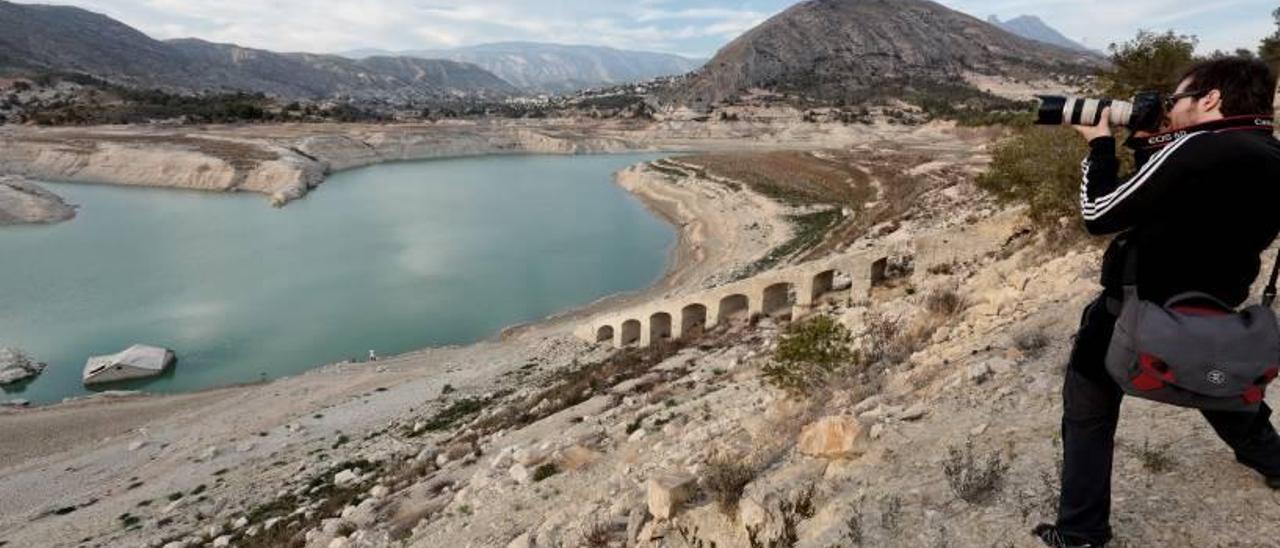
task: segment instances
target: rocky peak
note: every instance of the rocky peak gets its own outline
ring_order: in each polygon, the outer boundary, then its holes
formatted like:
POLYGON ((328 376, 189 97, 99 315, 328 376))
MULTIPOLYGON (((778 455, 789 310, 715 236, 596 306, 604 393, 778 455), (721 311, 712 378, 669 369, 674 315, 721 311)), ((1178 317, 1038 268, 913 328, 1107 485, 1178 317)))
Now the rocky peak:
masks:
POLYGON ((723 47, 709 63, 672 94, 679 101, 689 103, 711 103, 755 87, 824 99, 855 98, 867 89, 887 81, 901 80, 946 82, 967 71, 985 74, 1039 76, 1056 71, 1076 71, 1097 61, 1093 57, 1019 37, 980 20, 927 0, 809 0, 787 9, 723 47))

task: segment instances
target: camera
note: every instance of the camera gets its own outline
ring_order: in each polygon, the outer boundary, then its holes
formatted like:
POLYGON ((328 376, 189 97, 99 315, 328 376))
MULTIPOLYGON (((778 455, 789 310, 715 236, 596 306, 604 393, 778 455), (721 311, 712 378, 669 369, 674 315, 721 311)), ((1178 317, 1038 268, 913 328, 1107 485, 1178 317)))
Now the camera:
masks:
POLYGON ((1123 126, 1132 131, 1158 132, 1164 117, 1163 95, 1159 92, 1148 91, 1139 93, 1130 101, 1108 99, 1084 98, 1069 96, 1036 96, 1041 101, 1036 123, 1040 125, 1074 125, 1093 126, 1098 124, 1103 110, 1110 106, 1110 125, 1115 126, 1123 126))

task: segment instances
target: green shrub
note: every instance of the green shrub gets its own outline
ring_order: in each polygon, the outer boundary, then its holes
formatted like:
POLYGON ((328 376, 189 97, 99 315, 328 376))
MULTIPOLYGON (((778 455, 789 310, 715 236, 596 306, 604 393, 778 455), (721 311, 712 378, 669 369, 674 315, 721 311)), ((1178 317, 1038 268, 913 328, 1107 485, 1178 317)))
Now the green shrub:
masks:
POLYGON ((857 356, 851 345, 853 338, 849 330, 833 318, 826 316, 816 316, 789 325, 781 340, 770 364, 763 368, 763 377, 773 386, 796 396, 808 396, 814 389, 825 385, 833 373, 857 361, 857 356))
POLYGON ((1049 225, 1064 216, 1074 215, 1078 208, 1081 179, 1081 162, 1088 152, 1087 143, 1073 130, 1066 127, 1033 127, 1017 131, 1014 136, 997 144, 992 151, 992 161, 986 172, 977 179, 978 186, 1003 200, 1024 203, 1030 207, 1030 217, 1040 225, 1049 225))
POLYGON ((1154 90, 1171 93, 1177 85, 1181 72, 1197 61, 1194 54, 1198 40, 1192 36, 1178 35, 1171 31, 1162 34, 1143 30, 1132 40, 1122 44, 1113 44, 1109 47, 1111 67, 1097 75, 1105 93, 1117 99, 1127 99, 1139 91, 1154 90))

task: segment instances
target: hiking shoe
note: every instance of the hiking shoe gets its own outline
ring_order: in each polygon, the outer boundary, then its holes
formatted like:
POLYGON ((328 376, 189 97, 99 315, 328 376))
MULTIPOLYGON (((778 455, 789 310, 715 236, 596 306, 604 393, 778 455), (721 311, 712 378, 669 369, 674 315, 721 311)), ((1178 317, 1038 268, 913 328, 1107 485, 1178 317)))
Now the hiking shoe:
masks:
POLYGON ((1104 548, 1105 544, 1097 544, 1075 538, 1069 535, 1062 534, 1055 525, 1049 524, 1040 524, 1033 529, 1032 534, 1040 540, 1047 546, 1053 548, 1104 548))

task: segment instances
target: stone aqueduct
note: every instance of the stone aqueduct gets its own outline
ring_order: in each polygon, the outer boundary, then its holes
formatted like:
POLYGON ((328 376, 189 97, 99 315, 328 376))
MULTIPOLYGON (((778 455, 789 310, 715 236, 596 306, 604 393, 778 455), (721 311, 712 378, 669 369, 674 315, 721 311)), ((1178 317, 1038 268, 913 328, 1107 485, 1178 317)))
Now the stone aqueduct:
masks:
POLYGON ((837 280, 846 278, 850 281, 848 289, 854 297, 868 294, 873 282, 884 277, 888 258, 857 254, 827 259, 770 272, 693 295, 660 301, 589 320, 575 332, 583 340, 601 343, 611 341, 617 347, 637 346, 645 347, 657 340, 694 336, 706 329, 732 322, 745 322, 754 315, 803 317, 827 295, 840 291, 837 280))
POLYGON ((788 315, 797 320, 811 312, 823 297, 846 290, 836 280, 848 280, 849 297, 857 299, 869 296, 871 288, 888 277, 889 258, 906 252, 913 256, 914 278, 925 276, 935 266, 975 259, 1000 249, 1022 230, 1024 216, 1020 208, 1000 213, 982 221, 897 241, 895 245, 888 243, 761 274, 748 279, 709 289, 699 293, 662 300, 586 320, 575 331, 576 336, 590 342, 610 342, 617 347, 637 346, 646 347, 656 340, 690 337, 706 329, 732 322, 744 322, 756 314, 774 317, 788 315))

